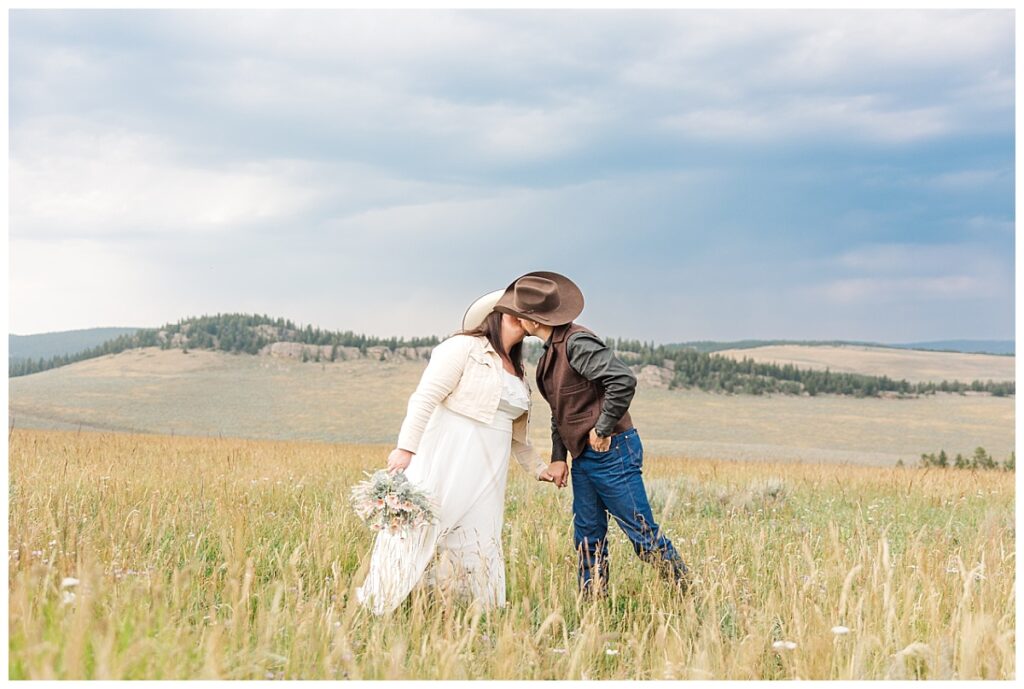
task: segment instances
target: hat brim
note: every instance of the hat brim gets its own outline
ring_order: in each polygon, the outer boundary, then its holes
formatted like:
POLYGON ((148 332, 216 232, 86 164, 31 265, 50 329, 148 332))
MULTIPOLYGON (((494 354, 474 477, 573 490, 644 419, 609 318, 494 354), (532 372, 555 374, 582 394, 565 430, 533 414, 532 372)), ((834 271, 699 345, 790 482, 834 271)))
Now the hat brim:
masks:
POLYGON ((548 271, 536 271, 522 275, 511 283, 505 290, 493 308, 493 310, 536 322, 547 326, 560 326, 571 322, 580 315, 584 306, 584 298, 582 292, 576 284, 566 276, 548 271), (516 310, 513 303, 513 292, 515 284, 524 277, 538 277, 550 280, 556 284, 560 303, 557 308, 546 312, 535 312, 527 313, 516 310))
POLYGON ((484 295, 472 303, 465 313, 462 322, 462 330, 465 331, 473 330, 479 327, 490 313, 495 310, 495 306, 505 291, 500 289, 484 295))

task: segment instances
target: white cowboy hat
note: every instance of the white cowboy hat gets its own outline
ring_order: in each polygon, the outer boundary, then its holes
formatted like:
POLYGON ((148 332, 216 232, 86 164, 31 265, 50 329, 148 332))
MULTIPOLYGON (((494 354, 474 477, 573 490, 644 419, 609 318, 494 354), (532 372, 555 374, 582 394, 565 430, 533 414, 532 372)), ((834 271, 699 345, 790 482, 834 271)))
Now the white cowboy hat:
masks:
POLYGON ((466 312, 462 320, 462 330, 471 330, 480 326, 484 320, 493 310, 495 305, 505 292, 505 289, 500 289, 484 295, 473 302, 466 312))

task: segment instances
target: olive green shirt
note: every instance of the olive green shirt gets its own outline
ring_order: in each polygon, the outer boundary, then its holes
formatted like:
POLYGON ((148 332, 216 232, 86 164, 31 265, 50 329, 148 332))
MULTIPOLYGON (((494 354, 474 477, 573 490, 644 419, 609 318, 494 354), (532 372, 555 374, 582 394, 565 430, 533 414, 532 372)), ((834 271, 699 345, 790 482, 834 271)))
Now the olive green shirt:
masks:
MULTIPOLYGON (((603 438, 612 434, 612 430, 628 409, 635 392, 637 381, 631 370, 619 359, 615 357, 614 352, 597 337, 587 332, 576 332, 567 339, 566 346, 570 366, 583 377, 600 385, 604 391, 601 414, 595 426, 597 434, 603 438)), ((554 413, 552 419, 552 461, 565 461, 568 453, 557 428, 554 413)), ((544 345, 545 350, 550 344, 550 338, 544 345)))

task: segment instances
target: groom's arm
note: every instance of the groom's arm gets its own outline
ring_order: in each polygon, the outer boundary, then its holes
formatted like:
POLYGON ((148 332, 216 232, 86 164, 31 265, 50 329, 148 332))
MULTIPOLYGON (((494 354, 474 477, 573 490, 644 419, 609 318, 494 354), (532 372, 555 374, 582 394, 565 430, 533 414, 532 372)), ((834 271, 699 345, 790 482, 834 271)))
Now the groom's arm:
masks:
POLYGON ((596 336, 586 332, 578 332, 570 336, 566 345, 570 365, 583 377, 598 383, 604 391, 601 414, 595 426, 596 433, 602 437, 611 436, 615 426, 627 411, 635 393, 637 379, 627 366, 614 355, 613 351, 596 336))
POLYGON ((563 441, 558 431, 554 415, 552 413, 552 420, 551 424, 552 432, 552 446, 551 461, 547 469, 547 473, 552 476, 552 480, 560 490, 566 485, 568 472, 567 451, 563 441))
POLYGON ((558 430, 554 414, 552 414, 551 425, 552 448, 551 457, 551 462, 566 462, 568 453, 563 441, 558 430))

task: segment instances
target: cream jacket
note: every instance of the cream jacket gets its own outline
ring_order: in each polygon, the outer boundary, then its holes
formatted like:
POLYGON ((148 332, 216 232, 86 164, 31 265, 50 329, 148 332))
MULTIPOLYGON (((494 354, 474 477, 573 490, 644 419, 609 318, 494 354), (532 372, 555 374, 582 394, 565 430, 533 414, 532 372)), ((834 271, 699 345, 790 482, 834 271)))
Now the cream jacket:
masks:
MULTIPOLYGON (((429 362, 416 389, 409 399, 406 415, 399 434, 397 447, 415 453, 428 423, 438 404, 442 404, 451 410, 487 424, 491 423, 496 415, 503 384, 501 377, 502 364, 500 357, 484 336, 454 335, 438 345, 432 351, 429 362)), ((530 409, 514 420, 511 444, 512 454, 522 467, 535 478, 547 467, 528 439, 530 409)))

